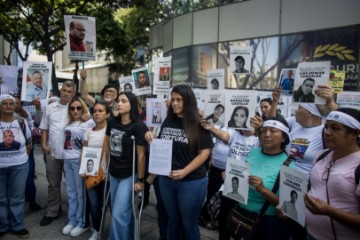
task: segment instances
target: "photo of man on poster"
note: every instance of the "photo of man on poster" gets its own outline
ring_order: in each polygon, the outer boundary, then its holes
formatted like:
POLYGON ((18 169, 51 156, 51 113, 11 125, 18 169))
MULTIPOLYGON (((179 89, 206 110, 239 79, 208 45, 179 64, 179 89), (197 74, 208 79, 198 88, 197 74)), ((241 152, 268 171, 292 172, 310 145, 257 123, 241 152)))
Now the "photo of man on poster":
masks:
POLYGON ((91 52, 92 50, 91 48, 91 44, 87 43, 88 42, 84 43, 85 33, 86 35, 86 30, 84 25, 82 22, 74 20, 70 22, 69 29, 70 50, 72 51, 83 52, 91 52))
POLYGON ((26 100, 32 101, 34 99, 46 99, 47 95, 47 87, 43 80, 43 75, 41 71, 37 70, 36 70, 31 73, 33 74, 29 73, 28 75, 31 75, 31 83, 29 83, 26 89, 26 100))

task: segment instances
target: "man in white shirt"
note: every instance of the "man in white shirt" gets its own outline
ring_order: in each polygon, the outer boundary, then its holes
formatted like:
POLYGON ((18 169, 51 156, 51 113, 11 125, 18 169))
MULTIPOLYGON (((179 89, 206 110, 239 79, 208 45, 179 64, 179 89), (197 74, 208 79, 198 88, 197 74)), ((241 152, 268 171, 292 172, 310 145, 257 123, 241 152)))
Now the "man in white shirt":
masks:
POLYGON ((64 129, 67 123, 67 116, 68 104, 73 96, 75 95, 75 84, 71 81, 65 81, 60 92, 60 97, 59 101, 53 103, 48 106, 43 114, 40 129, 42 130, 41 143, 43 153, 46 155, 46 174, 49 186, 48 187, 48 204, 46 214, 39 224, 42 226, 46 226, 52 223, 54 219, 58 218, 61 205, 61 185, 63 166, 64 163, 62 157, 64 138, 64 129))

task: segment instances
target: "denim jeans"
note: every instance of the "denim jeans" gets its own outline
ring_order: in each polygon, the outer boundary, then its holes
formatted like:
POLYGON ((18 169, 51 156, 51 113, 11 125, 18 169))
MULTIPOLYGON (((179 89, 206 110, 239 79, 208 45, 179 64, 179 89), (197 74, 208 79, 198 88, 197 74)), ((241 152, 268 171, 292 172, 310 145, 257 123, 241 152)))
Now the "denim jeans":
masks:
POLYGON ((87 194, 89 202, 89 209, 93 226, 93 227, 96 231, 100 231, 101 217, 102 212, 101 212, 103 201, 104 187, 105 183, 103 180, 100 184, 90 189, 87 189, 87 194))
POLYGON ((167 238, 168 234, 168 218, 165 207, 163 201, 161 197, 160 190, 159 181, 159 177, 156 177, 153 184, 157 202, 156 205, 158 221, 158 223, 160 235, 161 238, 167 238))
POLYGON ((36 201, 36 188, 34 180, 35 176, 35 166, 34 149, 31 149, 28 160, 29 168, 29 172, 27 177, 25 194, 26 198, 26 199, 29 203, 30 204, 34 204, 36 201))
POLYGON ((64 159, 64 165, 65 177, 67 189, 68 203, 69 207, 68 212, 68 224, 69 224, 75 227, 77 226, 83 228, 85 227, 86 223, 86 190, 84 180, 80 177, 79 173, 80 165, 79 159, 64 159))
POLYGON ((24 162, 26 163, 20 165, 2 168, 0 168, 0 231, 5 232, 10 230, 14 231, 18 231, 25 228, 24 219, 25 192, 26 178, 28 174, 29 166, 28 162, 24 162))
POLYGON ((161 197, 164 203, 167 214, 169 218, 169 239, 174 240, 179 240, 183 229, 183 238, 187 240, 200 240, 200 231, 198 225, 198 220, 202 206, 204 202, 207 191, 208 182, 207 177, 200 179, 185 181, 175 181, 166 176, 159 176, 159 182, 161 197))
POLYGON ((134 239, 134 218, 132 210, 132 195, 134 194, 132 182, 132 176, 125 178, 120 178, 114 177, 109 173, 110 181, 111 209, 112 209, 111 227, 110 232, 109 239, 114 240, 130 240, 134 239))
POLYGON ((276 214, 276 216, 264 215, 261 219, 259 225, 259 229, 261 240, 271 239, 284 240, 289 240, 290 238, 290 229, 287 220, 279 218, 276 214))

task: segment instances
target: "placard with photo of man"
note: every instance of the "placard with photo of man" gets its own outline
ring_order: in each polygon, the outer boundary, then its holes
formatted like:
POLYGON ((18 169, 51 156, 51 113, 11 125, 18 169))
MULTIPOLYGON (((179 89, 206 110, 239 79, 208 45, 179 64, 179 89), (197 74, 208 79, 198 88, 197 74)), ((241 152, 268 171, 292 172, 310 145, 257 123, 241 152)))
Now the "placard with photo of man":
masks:
POLYGON ((126 76, 124 77, 120 77, 119 80, 119 84, 122 90, 122 91, 126 92, 130 92, 135 94, 135 90, 136 90, 134 81, 132 76, 126 76))
POLYGON ((151 87, 149 75, 148 70, 146 67, 142 67, 144 68, 133 69, 132 72, 132 76, 134 80, 136 89, 136 95, 138 96, 142 95, 151 94, 151 87))
POLYGON ((167 95, 170 87, 171 73, 171 55, 170 57, 166 57, 156 58, 154 62, 154 75, 153 90, 153 94, 156 95, 167 95))
POLYGON ((236 81, 237 88, 242 88, 243 86, 243 81, 246 76, 247 75, 251 73, 252 65, 252 61, 251 61, 253 53, 253 47, 251 46, 230 46, 230 56, 229 63, 230 71, 228 75, 229 78, 236 81))
POLYGON ((74 60, 96 60, 96 22, 94 17, 82 16, 65 15, 64 17, 66 38, 67 42, 67 46, 66 47, 69 54, 69 59, 74 60))
POLYGON ((330 61, 323 61, 321 62, 303 62, 298 64, 295 75, 295 80, 293 94, 293 102, 300 102, 320 104, 325 104, 326 100, 316 95, 315 91, 319 85, 328 85, 330 72, 330 61))
POLYGON ((35 99, 44 100, 48 100, 51 87, 52 67, 52 62, 24 62, 23 65, 22 89, 21 94, 21 100, 26 101, 31 101, 35 99))
POLYGON ((85 147, 83 147, 82 152, 80 168, 79 173, 81 175, 93 176, 97 176, 98 175, 101 158, 101 154, 102 150, 101 148, 85 147))
POLYGON ((207 89, 212 90, 222 90, 225 88, 224 85, 224 69, 211 69, 207 71, 207 89))

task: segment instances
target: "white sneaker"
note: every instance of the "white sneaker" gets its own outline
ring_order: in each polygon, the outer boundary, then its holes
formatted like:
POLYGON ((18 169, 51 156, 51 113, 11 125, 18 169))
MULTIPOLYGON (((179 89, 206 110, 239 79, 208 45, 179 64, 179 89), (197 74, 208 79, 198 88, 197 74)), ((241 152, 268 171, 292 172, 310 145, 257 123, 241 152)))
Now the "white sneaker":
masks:
POLYGON ((70 233, 70 236, 73 237, 77 237, 81 235, 86 232, 89 228, 90 227, 83 228, 76 226, 78 227, 73 228, 70 233))
POLYGON ((99 232, 94 229, 92 229, 93 232, 91 236, 88 240, 98 240, 99 238, 99 232))
POLYGON ((62 233, 62 234, 67 235, 71 234, 70 233, 74 228, 72 225, 68 224, 63 228, 62 233))

